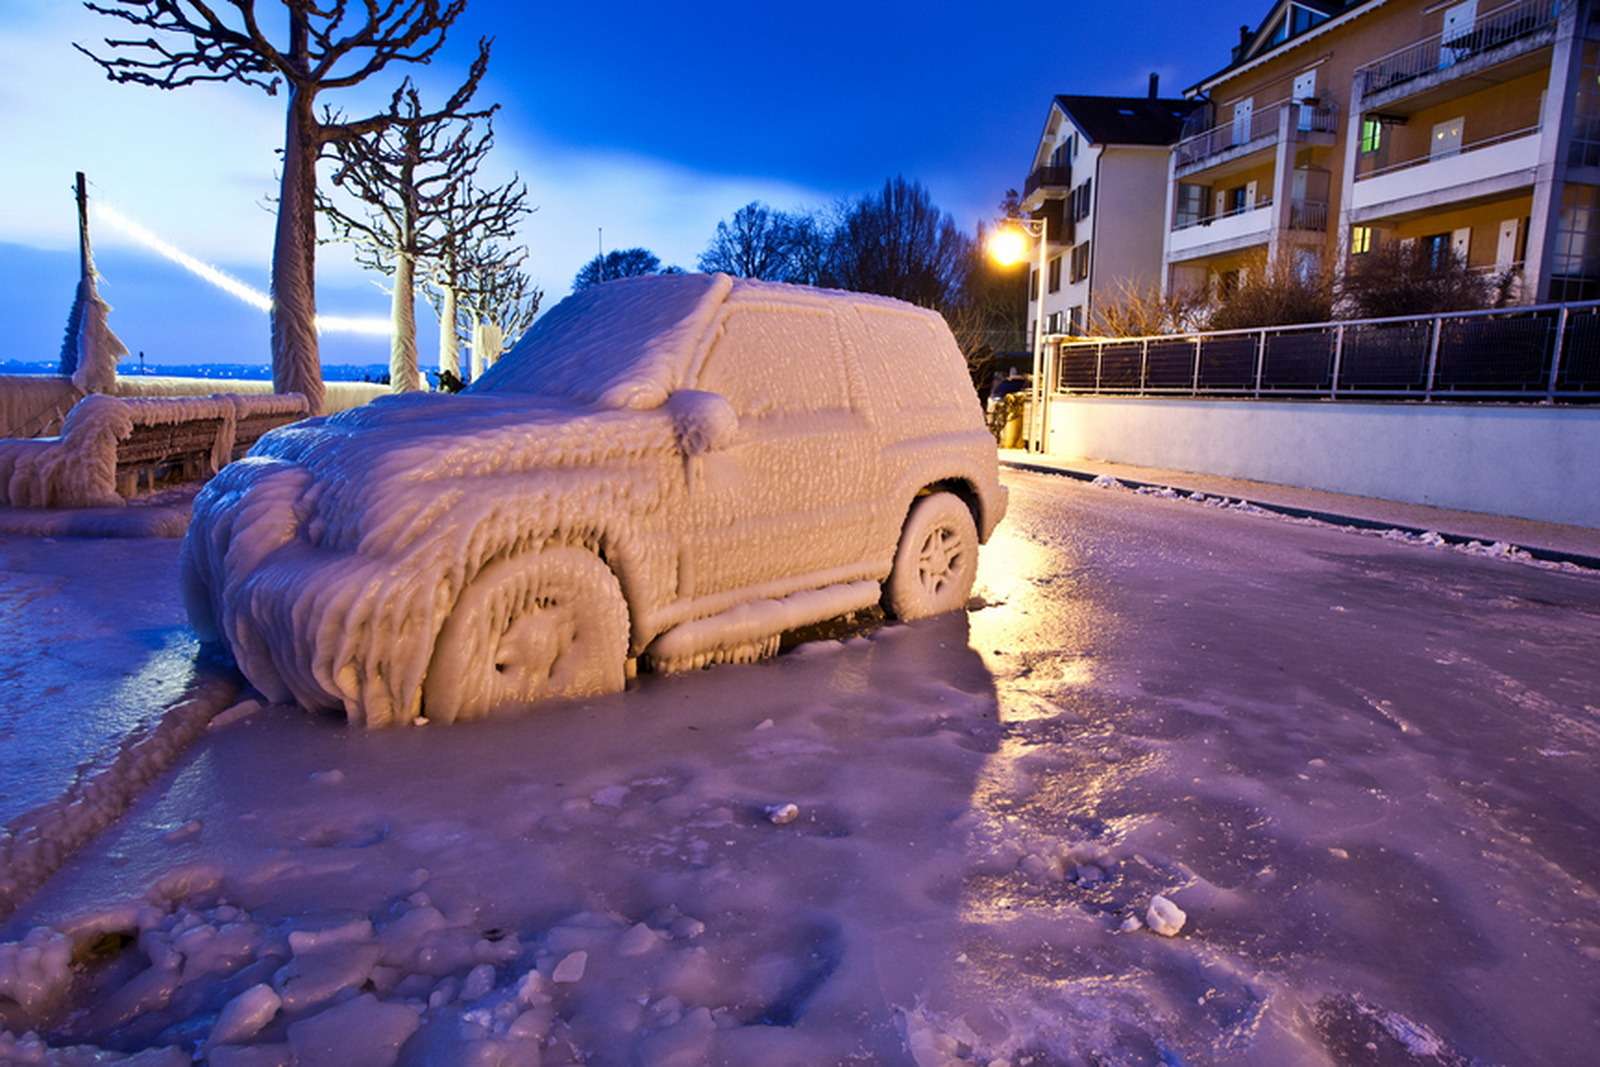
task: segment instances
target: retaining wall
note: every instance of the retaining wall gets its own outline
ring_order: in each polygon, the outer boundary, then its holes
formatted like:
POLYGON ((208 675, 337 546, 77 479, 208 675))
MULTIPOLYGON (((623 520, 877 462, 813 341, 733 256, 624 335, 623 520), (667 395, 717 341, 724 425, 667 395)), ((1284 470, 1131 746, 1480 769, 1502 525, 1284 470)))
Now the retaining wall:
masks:
POLYGON ((1339 401, 1214 400, 1057 397, 1050 400, 1048 454, 1064 458, 1086 458, 1236 477, 1400 501, 1600 528, 1600 408, 1538 405, 1366 403, 1339 401))

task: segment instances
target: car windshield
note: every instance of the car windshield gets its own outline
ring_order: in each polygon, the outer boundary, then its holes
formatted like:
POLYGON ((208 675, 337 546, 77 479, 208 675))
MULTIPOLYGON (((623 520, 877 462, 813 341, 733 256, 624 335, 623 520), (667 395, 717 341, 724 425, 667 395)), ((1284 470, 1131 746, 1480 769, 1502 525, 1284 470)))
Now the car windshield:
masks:
POLYGON ((512 350, 469 387, 468 392, 526 394, 583 406, 647 408, 658 406, 679 385, 698 344, 731 284, 726 276, 685 274, 630 278, 597 285, 569 296, 537 321, 512 350))

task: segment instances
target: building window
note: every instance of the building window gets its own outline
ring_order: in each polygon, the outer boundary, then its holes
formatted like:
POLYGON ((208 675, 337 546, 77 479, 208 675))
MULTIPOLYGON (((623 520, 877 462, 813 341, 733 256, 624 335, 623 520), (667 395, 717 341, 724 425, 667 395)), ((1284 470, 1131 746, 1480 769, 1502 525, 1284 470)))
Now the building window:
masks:
POLYGON ((1087 278, 1089 271, 1091 242, 1086 241, 1075 246, 1072 251, 1071 271, 1070 282, 1077 283, 1087 278))
POLYGON ((1030 300, 1035 301, 1039 299, 1039 273, 1036 268, 1029 271, 1029 286, 1030 300))
POLYGON ((1383 140, 1383 126, 1379 119, 1369 117, 1362 119, 1360 146, 1361 154, 1372 154, 1377 152, 1381 149, 1383 140))
POLYGON ((1084 310, 1082 305, 1074 305, 1069 309, 1068 318, 1068 334, 1079 335, 1083 334, 1084 310))
POLYGON ((1421 239, 1426 258, 1431 270, 1437 271, 1449 262, 1449 258, 1453 255, 1450 233, 1439 233, 1425 236, 1421 239))
POLYGON ((1371 251, 1372 245, 1373 232, 1370 227, 1357 225, 1351 228, 1350 251, 1352 255, 1363 255, 1371 251))
POLYGON ((1061 261, 1062 257, 1058 255, 1050 259, 1048 265, 1048 291, 1052 293, 1058 292, 1061 287, 1061 261))
POLYGON ((1233 295, 1239 288, 1241 281, 1241 270, 1235 269, 1219 272, 1216 276, 1216 286, 1218 298, 1225 299, 1233 295))
POLYGON ((1178 183, 1175 205, 1175 227, 1180 228, 1198 223, 1204 216, 1209 187, 1203 185, 1188 183, 1178 183))
POLYGON ((1249 207, 1248 186, 1238 186, 1227 191, 1226 213, 1232 214, 1244 211, 1249 207))
POLYGON ((1092 178, 1086 178, 1083 183, 1076 187, 1070 195, 1070 206, 1072 217, 1075 221, 1080 221, 1088 217, 1091 211, 1092 178))

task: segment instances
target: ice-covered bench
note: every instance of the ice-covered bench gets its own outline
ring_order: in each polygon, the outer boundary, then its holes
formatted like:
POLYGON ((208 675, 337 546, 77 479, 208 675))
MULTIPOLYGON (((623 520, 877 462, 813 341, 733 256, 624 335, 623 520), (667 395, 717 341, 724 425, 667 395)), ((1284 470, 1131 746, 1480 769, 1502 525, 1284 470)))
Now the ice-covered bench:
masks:
POLYGON ((0 504, 21 507, 66 507, 115 505, 138 493, 141 483, 151 489, 162 480, 200 480, 208 477, 242 453, 268 429, 305 417, 308 403, 300 394, 122 398, 92 393, 69 410, 58 437, 0 440, 0 504))

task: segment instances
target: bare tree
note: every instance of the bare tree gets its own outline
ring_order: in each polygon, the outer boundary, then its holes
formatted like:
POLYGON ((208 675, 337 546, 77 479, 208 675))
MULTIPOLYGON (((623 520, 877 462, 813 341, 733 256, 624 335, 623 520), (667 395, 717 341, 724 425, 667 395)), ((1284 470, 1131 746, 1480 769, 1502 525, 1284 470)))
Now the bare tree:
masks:
POLYGON ((1125 279, 1096 304, 1090 328, 1092 334, 1111 337, 1140 337, 1184 332, 1202 328, 1210 312, 1209 299, 1203 291, 1175 288, 1163 295, 1157 285, 1139 286, 1125 279))
POLYGON ((883 294, 926 307, 945 309, 958 303, 973 261, 972 238, 962 232, 949 215, 935 206, 924 186, 898 177, 885 182, 880 192, 865 196, 845 206, 831 233, 825 274, 827 283, 851 290, 883 294))
MULTIPOLYGON (((348 0, 281 0, 285 38, 276 44, 269 40, 256 0, 225 0, 226 7, 212 0, 84 0, 88 10, 134 25, 142 36, 106 39, 107 57, 75 45, 99 65, 114 82, 173 89, 204 82, 239 82, 276 96, 280 85, 287 87, 286 123, 272 268, 272 348, 274 389, 305 393, 314 413, 321 410, 324 395, 315 323, 316 162, 327 145, 381 129, 392 120, 387 114, 339 122, 318 121, 314 110, 319 93, 356 86, 393 63, 427 63, 443 44, 450 26, 465 8, 466 0, 363 0, 354 13, 348 0)), ((480 55, 487 53, 487 42, 480 42, 480 55)))
POLYGON ((1353 318, 1372 318, 1478 309, 1489 305, 1496 294, 1494 281, 1472 270, 1464 258, 1451 248, 1431 249, 1422 242, 1387 241, 1360 255, 1351 256, 1339 287, 1340 309, 1353 318))
POLYGON ((753 201, 734 212, 730 220, 718 222, 714 236, 698 260, 698 268, 706 273, 720 272, 739 277, 788 282, 801 280, 804 273, 804 228, 809 218, 775 210, 758 201, 753 201))
POLYGON ((330 155, 338 163, 332 181, 362 205, 362 213, 350 212, 331 196, 319 196, 319 207, 340 237, 353 243, 361 265, 392 275, 391 385, 398 392, 421 388, 416 342, 415 295, 418 268, 442 271, 441 285, 452 291, 457 247, 464 241, 508 237, 526 211, 526 188, 515 178, 501 186, 482 188, 474 181, 493 143, 492 116, 495 109, 465 110, 485 67, 488 53, 482 53, 467 82, 442 109, 425 112, 416 88, 405 82, 394 95, 389 111, 392 120, 382 129, 332 145, 330 155))

